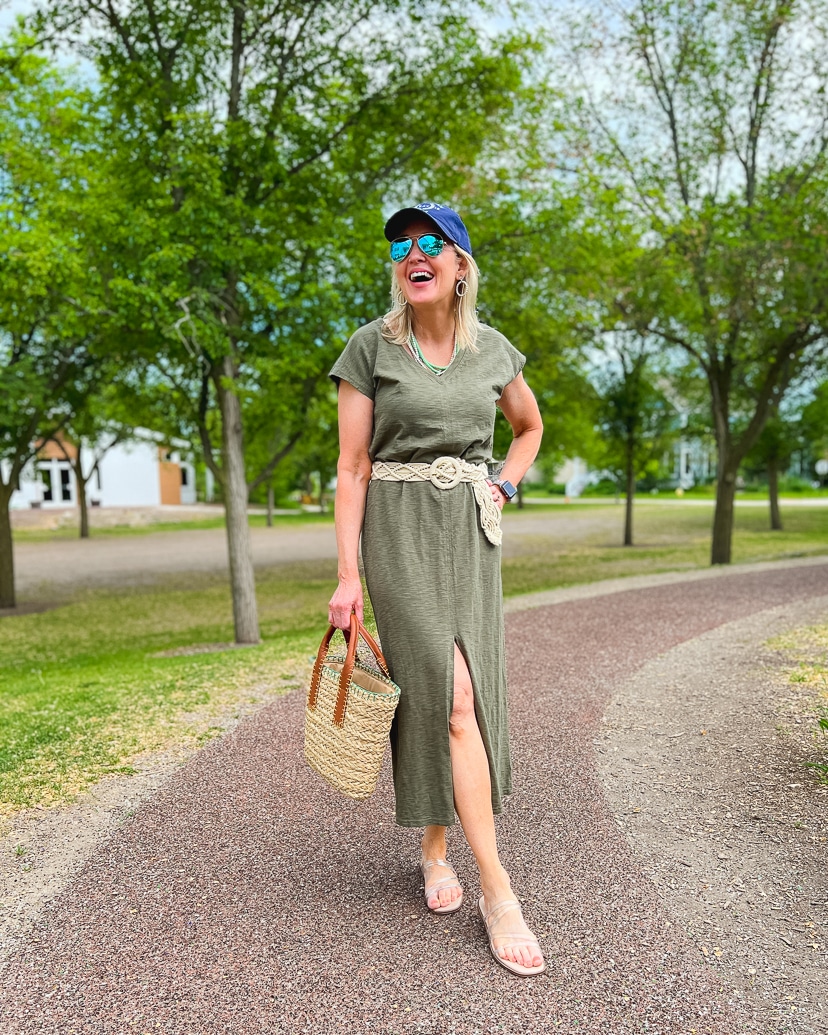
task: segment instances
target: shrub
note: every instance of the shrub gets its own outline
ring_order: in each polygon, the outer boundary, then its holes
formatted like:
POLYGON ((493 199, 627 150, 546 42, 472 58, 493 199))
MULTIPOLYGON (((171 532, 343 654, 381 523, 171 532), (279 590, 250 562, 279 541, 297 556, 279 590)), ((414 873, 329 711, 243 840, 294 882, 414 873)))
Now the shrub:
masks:
POLYGON ((583 496, 614 496, 621 491, 620 488, 615 481, 609 478, 603 478, 598 481, 585 487, 581 494, 583 496))
MULTIPOLYGON (((814 769, 824 780, 828 781, 828 754, 826 754, 823 761, 805 763, 807 767, 814 769)), ((824 735, 828 735, 828 709, 825 709, 822 714, 818 717, 818 726, 817 733, 821 732, 824 735)))

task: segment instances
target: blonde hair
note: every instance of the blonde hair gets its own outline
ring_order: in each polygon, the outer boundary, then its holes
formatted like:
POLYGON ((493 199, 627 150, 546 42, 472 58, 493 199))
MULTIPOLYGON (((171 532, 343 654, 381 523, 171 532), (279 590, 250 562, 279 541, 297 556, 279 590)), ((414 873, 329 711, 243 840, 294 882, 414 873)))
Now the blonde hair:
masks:
MULTIPOLYGON (((455 304, 456 338, 458 349, 469 349, 473 352, 479 351, 476 342, 481 325, 477 316, 477 299, 479 283, 479 270, 473 256, 455 244, 451 244, 456 254, 467 262, 464 277, 466 288, 464 295, 456 295, 455 304)), ((413 314, 400 286, 396 273, 392 270, 391 294, 392 308, 382 319, 382 335, 390 342, 406 347, 413 330, 413 314)))

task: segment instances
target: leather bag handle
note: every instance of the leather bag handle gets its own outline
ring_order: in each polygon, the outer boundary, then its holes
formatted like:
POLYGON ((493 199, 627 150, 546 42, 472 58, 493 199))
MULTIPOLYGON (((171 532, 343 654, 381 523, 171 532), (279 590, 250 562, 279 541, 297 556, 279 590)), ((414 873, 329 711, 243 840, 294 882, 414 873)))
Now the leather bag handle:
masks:
MULTIPOLYGON (((373 653, 380 668, 386 677, 390 679, 390 672, 386 661, 378 644, 359 621, 355 612, 350 615, 350 629, 347 633, 343 630, 347 643, 346 659, 341 672, 336 706, 334 714, 334 724, 343 727, 347 703, 348 689, 355 665, 358 640, 361 636, 373 653)), ((316 705, 323 666, 327 656, 331 640, 337 629, 335 625, 330 625, 322 640, 313 669, 308 696, 308 708, 313 711, 316 705)))

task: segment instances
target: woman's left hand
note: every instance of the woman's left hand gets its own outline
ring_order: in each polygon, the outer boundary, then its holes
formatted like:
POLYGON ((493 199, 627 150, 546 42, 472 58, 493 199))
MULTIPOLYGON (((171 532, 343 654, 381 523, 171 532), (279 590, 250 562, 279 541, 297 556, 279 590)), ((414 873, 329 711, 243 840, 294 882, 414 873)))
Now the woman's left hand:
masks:
POLYGON ((490 480, 488 483, 493 499, 500 510, 502 510, 506 502, 506 498, 499 486, 495 485, 490 480))

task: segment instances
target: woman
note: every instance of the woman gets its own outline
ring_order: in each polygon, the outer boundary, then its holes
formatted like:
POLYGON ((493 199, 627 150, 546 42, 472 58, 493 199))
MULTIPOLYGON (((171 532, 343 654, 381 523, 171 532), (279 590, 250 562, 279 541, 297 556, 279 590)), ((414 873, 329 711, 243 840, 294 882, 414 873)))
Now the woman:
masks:
POLYGON ((427 202, 395 213, 384 227, 392 245, 392 312, 355 332, 330 374, 339 386, 340 453, 335 511, 340 583, 330 602, 329 619, 337 628, 347 628, 352 610, 363 620, 363 599, 358 567, 360 535, 366 580, 383 649, 402 696, 391 733, 397 824, 423 828, 421 865, 427 907, 435 913, 455 912, 462 904, 462 887, 447 859, 446 832, 457 814, 479 868, 482 893, 478 903, 493 955, 504 967, 524 977, 546 969, 538 942, 525 923, 498 854, 493 816, 502 811, 501 797, 511 791, 500 565, 500 512, 537 454, 543 429, 537 403, 521 374, 524 358, 501 334, 479 323, 476 316, 478 274, 466 228, 453 209, 427 202), (515 435, 497 481, 488 478, 496 404, 505 415, 515 435))

